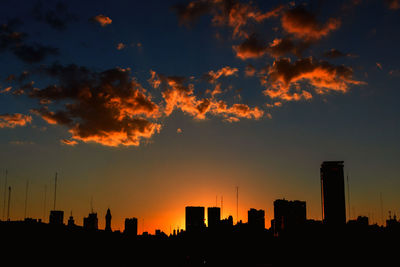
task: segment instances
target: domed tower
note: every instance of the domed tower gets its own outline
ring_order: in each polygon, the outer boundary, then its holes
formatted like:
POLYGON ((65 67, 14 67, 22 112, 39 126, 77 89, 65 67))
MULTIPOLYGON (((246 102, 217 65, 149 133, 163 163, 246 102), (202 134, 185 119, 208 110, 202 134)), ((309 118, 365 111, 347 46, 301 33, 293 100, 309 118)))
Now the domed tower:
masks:
POLYGON ((105 217, 106 221, 105 231, 109 231, 110 232, 112 231, 111 226, 111 221, 112 217, 111 214, 110 209, 108 209, 105 217))

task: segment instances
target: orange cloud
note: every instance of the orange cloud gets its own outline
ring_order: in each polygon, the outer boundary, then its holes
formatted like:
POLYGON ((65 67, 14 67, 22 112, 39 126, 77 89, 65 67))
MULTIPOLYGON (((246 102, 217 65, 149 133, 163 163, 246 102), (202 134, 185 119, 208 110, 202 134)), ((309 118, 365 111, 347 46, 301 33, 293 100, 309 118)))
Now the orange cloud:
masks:
POLYGON ((62 142, 60 143, 70 146, 74 146, 78 144, 78 142, 74 140, 64 139, 63 139, 59 141, 62 142))
POLYGON ((301 39, 308 40, 317 40, 328 35, 331 32, 339 28, 341 24, 340 19, 335 18, 331 18, 323 24, 317 21, 315 15, 306 10, 304 7, 299 6, 285 12, 281 18, 281 23, 282 27, 287 33, 292 34, 296 37, 301 39))
POLYGON ((8 87, 7 87, 0 91, 0 93, 6 93, 11 91, 12 89, 12 87, 10 86, 8 87))
POLYGON ((93 17, 92 18, 91 20, 98 23, 103 27, 104 27, 112 23, 112 20, 108 17, 101 14, 98 15, 93 17))
POLYGON ((50 124, 58 124, 68 127, 72 136, 69 145, 74 141, 93 142, 108 146, 138 146, 141 140, 150 138, 161 130, 161 124, 150 121, 157 118, 161 115, 158 105, 152 101, 151 95, 132 78, 130 69, 115 68, 100 73, 92 72, 85 68, 73 65, 65 66, 54 64, 53 66, 45 68, 41 71, 59 80, 59 84, 31 91, 30 96, 34 98, 51 100, 40 108, 31 111, 35 114, 40 116, 50 124), (53 102, 60 100, 66 101, 65 108, 53 111, 49 107, 53 102))
POLYGON ((400 0, 385 0, 386 4, 387 5, 389 9, 394 10, 400 9, 400 0))
POLYGON ((16 114, 1 114, 0 117, 0 128, 14 128, 17 126, 24 126, 32 121, 32 117, 31 116, 18 113, 14 113, 16 114))
POLYGON ((249 36, 244 42, 239 45, 235 46, 233 46, 234 51, 236 52, 236 56, 241 59, 244 60, 251 58, 258 58, 263 56, 267 51, 267 46, 260 40, 254 35, 249 36))
POLYGON ((211 83, 215 83, 219 78, 223 76, 225 77, 235 75, 237 75, 238 70, 239 69, 226 66, 216 71, 209 71, 206 75, 205 73, 204 77, 207 81, 211 83))
POLYGON ((127 46, 123 43, 118 43, 116 47, 117 50, 122 50, 127 46))
POLYGON ((316 62, 311 58, 306 58, 300 59, 292 63, 289 58, 283 58, 276 60, 270 68, 268 72, 266 83, 268 86, 266 90, 264 90, 264 94, 270 97, 288 101, 297 101, 303 99, 311 99, 313 95, 309 92, 301 89, 299 82, 306 82, 312 86, 316 93, 323 94, 333 91, 338 91, 344 93, 348 91, 349 86, 353 84, 358 85, 366 83, 359 81, 353 80, 353 72, 351 68, 342 65, 338 66, 334 66, 325 61, 316 62))

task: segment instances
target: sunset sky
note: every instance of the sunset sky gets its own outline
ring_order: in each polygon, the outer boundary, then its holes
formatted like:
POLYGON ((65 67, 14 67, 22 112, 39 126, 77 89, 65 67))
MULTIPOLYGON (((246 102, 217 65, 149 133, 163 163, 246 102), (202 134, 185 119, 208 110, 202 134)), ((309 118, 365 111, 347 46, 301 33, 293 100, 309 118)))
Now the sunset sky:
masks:
POLYGON ((382 223, 382 215, 386 219, 389 210, 400 215, 400 179, 398 170, 400 159, 400 48, 400 0, 296 1, 258 1, 212 0, 176 1, 46 1, 2 0, 0 12, 0 208, 3 220, 5 173, 8 169, 7 186, 11 186, 11 220, 24 219, 26 185, 29 180, 27 217, 48 219, 48 214, 53 205, 54 175, 58 171, 57 209, 64 210, 65 222, 71 213, 80 226, 92 207, 99 217, 99 227, 104 229, 106 209, 111 208, 113 229, 122 229, 125 217, 138 217, 139 232, 160 229, 168 234, 171 228, 184 228, 184 207, 190 205, 219 206, 223 195, 223 218, 232 215, 236 221, 236 186, 239 186, 239 219, 246 222, 248 208, 265 209, 267 228, 273 216, 273 200, 280 198, 307 201, 307 218, 321 219, 319 166, 324 160, 344 160, 345 174, 350 176, 351 219, 361 215, 369 216, 372 223, 382 223))

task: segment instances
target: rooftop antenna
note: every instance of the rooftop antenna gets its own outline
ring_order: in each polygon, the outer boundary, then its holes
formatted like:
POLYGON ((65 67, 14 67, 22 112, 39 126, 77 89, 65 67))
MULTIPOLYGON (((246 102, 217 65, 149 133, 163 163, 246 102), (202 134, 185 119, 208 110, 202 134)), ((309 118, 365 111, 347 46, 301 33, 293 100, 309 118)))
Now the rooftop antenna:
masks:
POLYGON ((26 184, 26 188, 25 203, 24 218, 27 218, 27 209, 28 197, 29 183, 29 179, 28 179, 26 184))
POLYGON ((238 214, 239 196, 239 188, 240 187, 236 186, 236 211, 237 215, 236 213, 237 217, 236 215, 237 219, 237 224, 239 220, 238 214))
POLYGON ((93 197, 92 195, 90 204, 91 208, 91 213, 94 213, 93 208, 93 197))
POLYGON ((352 219, 351 218, 350 203, 350 195, 349 180, 349 175, 347 172, 347 186, 348 202, 348 220, 352 219))
POLYGON ((53 210, 56 210, 56 200, 57 186, 57 171, 55 174, 55 184, 54 199, 54 205, 53 210))
POLYGON ((47 185, 45 185, 44 188, 44 208, 43 213, 44 211, 43 216, 43 221, 45 220, 46 216, 46 209, 47 193, 47 185))
POLYGON ((3 211, 3 221, 5 218, 6 202, 7 192, 7 180, 8 172, 6 168, 5 173, 5 179, 4 192, 4 196, 3 211))
POLYGON ((223 196, 221 196, 221 218, 223 218, 223 196))
POLYGON ((384 225, 384 221, 383 217, 384 219, 383 214, 383 205, 382 192, 380 192, 380 204, 381 214, 381 218, 382 226, 384 225))
POLYGON ((11 186, 9 186, 8 191, 9 191, 8 202, 7 218, 8 221, 10 221, 10 206, 11 192, 11 186))

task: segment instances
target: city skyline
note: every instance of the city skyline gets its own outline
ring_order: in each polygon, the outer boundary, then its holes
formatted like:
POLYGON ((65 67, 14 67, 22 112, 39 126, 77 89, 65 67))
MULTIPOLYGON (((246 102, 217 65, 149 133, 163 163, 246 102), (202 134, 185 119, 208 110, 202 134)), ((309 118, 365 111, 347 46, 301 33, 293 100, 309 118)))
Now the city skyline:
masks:
POLYGON ((236 224, 236 187, 239 187, 239 219, 246 220, 248 209, 264 210, 267 228, 274 215, 274 200, 281 199, 306 201, 307 218, 322 220, 320 166, 322 161, 344 161, 346 217, 368 216, 370 223, 384 224, 389 212, 400 214, 400 178, 398 173, 400 124, 399 88, 400 78, 400 33, 400 5, 398 0, 354 1, 247 1, 243 0, 101 1, 45 1, 3 0, 0 14, 0 202, 3 219, 7 209, 8 186, 11 186, 11 219, 18 220, 28 217, 49 219, 54 197, 54 175, 58 172, 56 210, 64 210, 64 223, 71 212, 79 226, 91 210, 98 213, 98 227, 104 229, 107 208, 112 212, 113 229, 124 229, 125 218, 138 217, 138 232, 160 230, 168 233, 170 228, 185 228, 185 206, 220 206, 223 196, 223 219, 231 214, 236 224), (347 186, 350 193, 349 208, 347 186))

